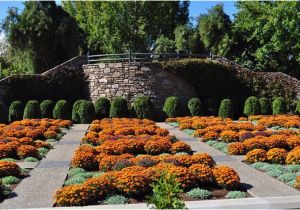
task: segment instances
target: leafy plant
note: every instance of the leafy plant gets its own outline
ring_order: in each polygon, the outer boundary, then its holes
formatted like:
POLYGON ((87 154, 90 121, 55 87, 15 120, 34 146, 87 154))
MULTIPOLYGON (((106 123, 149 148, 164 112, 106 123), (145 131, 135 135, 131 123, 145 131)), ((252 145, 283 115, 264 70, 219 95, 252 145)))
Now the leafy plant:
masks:
POLYGON ((53 112, 54 104, 52 100, 45 100, 41 102, 40 106, 41 114, 42 118, 53 118, 53 112))
POLYGON ((203 115, 204 111, 203 113, 203 106, 201 100, 197 98, 193 98, 188 101, 188 106, 191 116, 199 116, 203 115))
POLYGON ((70 108, 69 103, 65 100, 58 100, 53 110, 53 115, 54 119, 62 119, 67 120, 71 118, 70 108))
POLYGON ((80 121, 80 117, 78 112, 80 105, 85 101, 83 100, 78 100, 73 104, 72 111, 72 121, 75 123, 79 123, 80 121))
POLYGON ((108 99, 104 97, 102 97, 98 98, 95 102, 95 112, 97 119, 109 118, 107 117, 109 117, 110 103, 109 99, 108 99))
POLYGON ((230 191, 225 197, 225 198, 231 199, 246 198, 247 196, 248 195, 244 192, 240 191, 230 191))
POLYGON ((152 119, 153 117, 154 107, 152 102, 150 98, 151 97, 143 96, 138 96, 134 101, 133 105, 135 112, 137 116, 137 118, 142 119, 152 119))
POLYGON ((273 102, 272 105, 273 112, 274 116, 276 114, 285 114, 287 111, 286 103, 283 97, 276 97, 273 102))
POLYGON ((295 114, 299 114, 300 116, 300 99, 298 99, 295 111, 295 114))
POLYGON ((23 160, 26 162, 38 162, 39 160, 37 158, 33 157, 28 157, 23 160))
POLYGON ((103 202, 103 204, 112 205, 116 205, 127 204, 129 201, 129 199, 122 195, 111 195, 113 196, 108 196, 103 202))
POLYGON ((24 114, 23 118, 26 119, 34 119, 39 118, 41 117, 41 113, 40 109, 39 102, 35 100, 31 100, 29 101, 28 101, 25 107, 24 114))
POLYGON ((120 97, 115 97, 117 98, 114 98, 111 104, 110 111, 110 118, 116 118, 127 117, 129 114, 127 103, 128 102, 124 99, 120 97))
POLYGON ((147 206, 152 204, 157 209, 183 209, 185 206, 184 202, 180 200, 180 198, 179 194, 183 192, 184 191, 180 188, 180 184, 177 181, 175 175, 164 171, 161 174, 160 178, 158 179, 156 183, 150 185, 153 189, 153 194, 149 199, 147 202, 147 206))
POLYGON ((78 110, 78 114, 80 119, 80 123, 85 124, 91 123, 92 121, 95 117, 95 111, 94 104, 90 101, 84 101, 80 103, 78 110))
POLYGON ((264 115, 268 115, 271 114, 271 107, 269 99, 268 99, 264 97, 259 99, 260 110, 260 114, 264 115))
POLYGON ((244 108, 244 112, 243 113, 248 116, 252 115, 256 115, 260 114, 260 105, 258 99, 254 96, 252 96, 248 98, 247 99, 245 102, 244 108))
POLYGON ((82 168, 71 168, 68 172, 68 176, 71 177, 77 174, 87 172, 82 168))
POLYGON ((10 185, 19 183, 20 181, 20 179, 14 176, 7 176, 2 178, 2 183, 6 185, 10 185))
POLYGON ((208 199, 212 197, 212 192, 209 191, 204 189, 199 188, 195 188, 187 192, 187 195, 193 198, 204 199, 202 200, 207 199, 208 199))
POLYGON ((234 117, 234 110, 232 102, 230 99, 224 99, 223 101, 222 99, 220 106, 218 116, 224 118, 229 118, 233 119, 234 117))
POLYGON ((14 101, 10 104, 9 111, 9 115, 8 120, 10 123, 15 121, 18 120, 22 120, 23 116, 24 109, 24 105, 22 101, 14 101))
POLYGON ((176 117, 180 116, 181 112, 181 106, 179 98, 174 96, 172 96, 167 98, 164 104, 163 110, 169 118, 170 117, 176 117))

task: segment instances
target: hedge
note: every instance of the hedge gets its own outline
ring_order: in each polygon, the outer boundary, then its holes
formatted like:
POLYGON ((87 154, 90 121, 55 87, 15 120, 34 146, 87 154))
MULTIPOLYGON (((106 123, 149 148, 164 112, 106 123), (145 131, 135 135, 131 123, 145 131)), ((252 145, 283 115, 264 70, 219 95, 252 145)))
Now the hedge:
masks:
POLYGON ((139 96, 134 100, 133 107, 136 115, 138 119, 143 119, 148 118, 146 119, 151 119, 153 118, 154 110, 154 106, 150 98, 146 96, 139 96))
POLYGON ((9 114, 8 119, 9 123, 19 120, 22 120, 23 118, 24 109, 24 105, 22 101, 13 101, 10 105, 9 110, 9 114))
POLYGON ((95 102, 95 110, 96 118, 99 119, 107 118, 109 117, 110 107, 111 105, 109 99, 108 99, 104 97, 102 97, 98 98, 95 102))
POLYGON ((260 114, 260 105, 258 100, 257 97, 253 96, 252 96, 248 98, 247 99, 245 102, 244 107, 244 111, 243 113, 248 116, 252 115, 256 115, 260 114))
POLYGON ((53 118, 56 119, 62 119, 67 120, 71 119, 71 113, 69 103, 65 100, 58 100, 53 110, 53 118))
POLYGON ((53 118, 53 116, 54 102, 51 100, 43 100, 40 105, 41 114, 42 118, 53 118))
POLYGON ((129 113, 128 107, 127 105, 127 101, 124 99, 120 97, 115 97, 117 98, 114 98, 111 104, 110 111, 110 118, 115 118, 128 117, 129 113))
POLYGON ((41 113, 40 109, 39 102, 35 100, 29 100, 26 105, 24 111, 24 113, 23 118, 26 119, 32 119, 41 118, 41 113))
POLYGON ((72 121, 75 123, 80 123, 80 117, 78 111, 81 104, 82 103, 86 100, 84 100, 80 99, 82 100, 78 100, 73 104, 72 111, 72 121))
POLYGON ((181 104, 179 98, 174 96, 170 96, 172 97, 168 97, 165 101, 164 105, 163 110, 167 116, 168 117, 177 117, 181 115, 181 104))
POLYGON ((229 118, 233 119, 234 117, 234 110, 232 102, 230 99, 223 99, 221 102, 219 109, 218 116, 222 118, 229 118))
POLYGON ((7 112, 6 112, 4 104, 1 102, 0 103, 0 123, 6 123, 7 121, 7 112))
POLYGON ((197 98, 193 98, 188 101, 188 108, 190 112, 191 116, 199 116, 203 115, 203 108, 201 100, 197 98))
POLYGON ((78 114, 80 119, 80 123, 83 124, 88 124, 92 122, 95 118, 95 111, 94 104, 90 101, 86 101, 86 100, 79 103, 78 114))
POLYGON ((276 114, 284 114, 288 111, 287 110, 286 102, 283 97, 277 97, 273 100, 272 107, 273 112, 274 116, 276 114))
POLYGON ((260 98, 259 100, 260 110, 260 114, 264 115, 268 115, 271 114, 271 107, 269 99, 262 97, 264 98, 260 98))

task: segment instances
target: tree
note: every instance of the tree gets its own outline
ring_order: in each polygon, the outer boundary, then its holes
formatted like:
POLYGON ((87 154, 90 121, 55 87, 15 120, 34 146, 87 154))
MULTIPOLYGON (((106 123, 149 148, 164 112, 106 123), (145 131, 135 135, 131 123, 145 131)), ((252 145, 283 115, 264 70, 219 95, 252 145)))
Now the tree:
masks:
POLYGON ((80 38, 80 31, 75 20, 59 6, 58 7, 54 1, 29 1, 24 3, 25 7, 21 14, 18 14, 17 9, 11 8, 2 26, 7 36, 8 43, 12 49, 13 55, 15 57, 20 57, 20 54, 26 57, 31 62, 34 73, 40 73, 70 58, 79 54, 79 48, 81 43, 80 38))
POLYGON ((174 46, 174 41, 168 38, 163 35, 162 35, 156 40, 155 45, 155 52, 158 53, 170 53, 174 52, 175 47, 174 46))
POLYGON ((228 47, 228 44, 224 44, 224 42, 229 42, 223 39, 228 36, 229 33, 230 35, 231 22, 229 16, 224 12, 222 4, 219 4, 208 10, 208 14, 200 15, 199 20, 199 24, 198 28, 201 39, 204 44, 205 47, 215 54, 220 54, 220 55, 224 54, 226 47, 228 47), (224 48, 225 45, 225 50, 224 48))
POLYGON ((72 1, 62 3, 65 10, 76 19, 81 28, 86 32, 86 41, 88 49, 92 52, 115 53, 127 51, 129 48, 138 52, 145 51, 149 51, 155 42, 162 34, 170 39, 174 39, 174 35, 173 32, 177 25, 178 24, 185 24, 188 20, 188 2, 172 1, 168 2, 162 1, 157 1, 153 2, 149 1, 131 1, 120 2, 122 1, 111 2, 72 1))
POLYGON ((237 2, 238 13, 237 12, 233 28, 233 45, 234 43, 233 57, 240 63, 254 70, 269 71, 281 71, 300 78, 300 30, 299 26, 300 18, 300 2, 296 1, 251 1, 247 2, 237 2))

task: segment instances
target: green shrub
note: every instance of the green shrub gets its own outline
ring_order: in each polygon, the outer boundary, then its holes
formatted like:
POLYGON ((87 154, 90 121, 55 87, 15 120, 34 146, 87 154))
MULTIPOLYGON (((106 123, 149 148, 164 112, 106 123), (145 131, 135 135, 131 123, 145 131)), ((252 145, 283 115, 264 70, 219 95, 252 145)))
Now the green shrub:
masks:
POLYGON ((177 117, 181 115, 181 104, 179 98, 174 96, 170 96, 172 97, 168 97, 165 101, 164 105, 163 110, 167 116, 168 117, 177 117))
POLYGON ((43 100, 40 105, 41 114, 42 118, 53 118, 53 114, 54 102, 51 100, 43 100))
POLYGON ((107 118, 109 117, 110 105, 111 107, 110 103, 109 99, 108 99, 104 97, 102 97, 98 98, 95 102, 95 110, 96 118, 99 119, 107 118))
POLYGON ((45 157, 46 155, 49 151, 49 149, 45 147, 41 147, 39 148, 38 149, 38 150, 40 157, 45 157))
POLYGON ((14 101, 10 104, 9 111, 9 118, 8 116, 9 123, 19 120, 22 120, 23 119, 24 105, 22 101, 14 101))
POLYGON ((297 173, 285 173, 281 175, 276 178, 281 181, 286 183, 296 179, 297 175, 297 173))
POLYGON ((284 98, 280 97, 276 97, 273 101, 272 106, 274 116, 276 114, 285 114, 287 112, 286 101, 285 102, 284 98))
POLYGON ((65 100, 58 100, 53 110, 53 118, 56 119, 60 119, 69 120, 71 116, 69 103, 65 100))
POLYGON ((204 199, 208 199, 212 197, 212 192, 209 191, 204 189, 199 188, 195 188, 187 192, 187 195, 193 198, 196 198, 204 200, 204 199))
POLYGON ((68 172, 68 176, 71 177, 77 174, 81 173, 85 173, 86 171, 82 168, 71 168, 68 172))
POLYGON ((276 169, 272 170, 270 170, 265 173, 269 175, 269 176, 276 177, 280 176, 285 173, 284 171, 276 169))
POLYGON ((268 115, 271 114, 271 107, 269 99, 262 97, 264 98, 260 98, 259 101, 260 110, 260 114, 264 115, 268 115))
POLYGON ((298 99, 295 111, 295 114, 299 114, 300 116, 300 99, 298 99))
POLYGON ((226 197, 224 198, 231 199, 246 198, 247 196, 248 195, 244 192, 240 191, 232 191, 228 192, 226 196, 224 196, 226 197))
POLYGON ((64 182, 64 185, 68 186, 71 185, 82 184, 86 179, 86 178, 80 175, 76 175, 72 177, 64 182))
POLYGON ((154 108, 153 104, 150 98, 151 97, 143 96, 138 96, 134 101, 133 105, 135 112, 137 116, 137 118, 142 119, 151 119, 153 118, 154 108))
POLYGON ((113 196, 108 196, 103 202, 103 204, 112 205, 116 205, 127 204, 129 201, 129 199, 122 195, 111 195, 113 196))
POLYGON ((39 118, 41 117, 41 113, 40 109, 39 102, 35 100, 31 100, 29 101, 28 101, 25 107, 24 112, 23 118, 26 119, 34 119, 39 118))
POLYGON ((163 171, 160 176, 156 183, 150 185, 153 189, 153 193, 151 197, 150 196, 147 202, 147 206, 152 204, 157 209, 182 209, 186 206, 184 202, 180 200, 180 194, 184 191, 180 188, 180 184, 176 179, 175 175, 167 172, 163 171))
POLYGON ((80 119, 80 123, 83 124, 88 124, 92 122, 95 118, 95 111, 94 104, 90 101, 84 101, 80 103, 78 110, 78 114, 80 119))
POLYGON ((190 112, 191 116, 199 116, 203 115, 203 110, 202 101, 201 103, 200 99, 196 98, 193 98, 189 100, 188 103, 188 108, 190 112))
POLYGON ((115 97, 117 98, 114 98, 111 104, 110 111, 110 118, 116 118, 127 117, 129 114, 127 103, 128 102, 124 99, 120 97, 115 97))
POLYGON ((75 123, 79 123, 80 121, 80 117, 78 112, 80 105, 86 100, 78 100, 73 104, 72 111, 72 121, 75 123))
POLYGON ((4 159, 0 159, 1 161, 14 162, 15 162, 19 161, 13 158, 2 158, 4 159))
POLYGON ((6 176, 2 178, 2 183, 6 185, 11 185, 16 184, 20 182, 20 179, 14 176, 6 176))
POLYGON ((232 102, 230 99, 223 99, 221 102, 219 109, 218 116, 224 118, 229 118, 233 119, 234 117, 234 110, 232 102))
POLYGON ((243 113, 247 116, 253 115, 257 115, 260 114, 260 105, 258 99, 254 96, 252 96, 248 98, 247 99, 245 102, 244 107, 244 111, 243 113))
POLYGON ((28 157, 23 160, 26 162, 37 162, 40 161, 36 158, 32 157, 28 157))

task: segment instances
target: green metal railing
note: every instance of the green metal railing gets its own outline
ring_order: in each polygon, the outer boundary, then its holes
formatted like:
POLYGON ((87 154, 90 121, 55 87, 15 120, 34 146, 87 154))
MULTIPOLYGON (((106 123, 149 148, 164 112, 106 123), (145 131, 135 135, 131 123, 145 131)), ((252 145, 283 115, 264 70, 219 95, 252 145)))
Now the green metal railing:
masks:
POLYGON ((130 50, 129 49, 128 53, 114 54, 107 54, 91 55, 87 54, 87 62, 90 64, 95 63, 116 62, 131 62, 156 61, 160 61, 172 59, 191 58, 212 58, 212 54, 201 54, 181 53, 134 53, 130 50))

